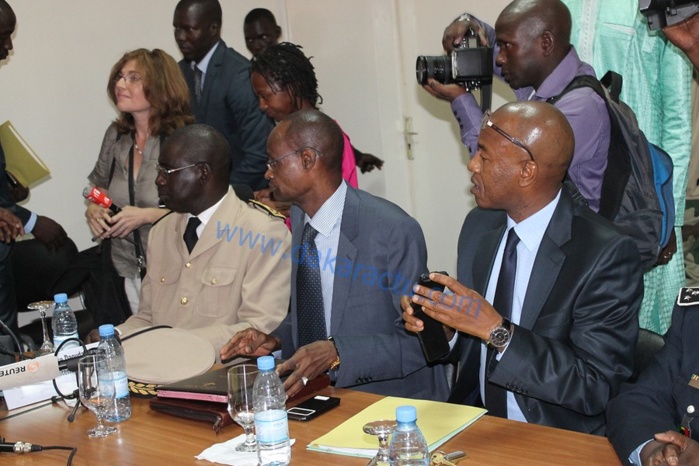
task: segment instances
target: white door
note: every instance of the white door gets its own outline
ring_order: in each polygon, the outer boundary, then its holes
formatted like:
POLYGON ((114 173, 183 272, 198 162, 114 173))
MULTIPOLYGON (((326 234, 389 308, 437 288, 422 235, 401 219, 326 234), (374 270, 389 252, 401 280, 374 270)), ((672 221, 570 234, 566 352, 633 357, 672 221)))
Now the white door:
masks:
MULTIPOLYGON (((287 0, 284 39, 303 45, 306 54, 312 56, 324 101, 322 109, 338 121, 358 149, 381 157, 387 162, 382 171, 360 176, 360 187, 394 202, 402 207, 419 221, 426 236, 430 270, 445 270, 454 275, 456 271, 456 244, 463 220, 474 204, 470 190, 470 176, 466 168, 468 152, 461 143, 458 129, 448 103, 434 99, 417 84, 414 71, 417 55, 438 55, 442 53, 441 39, 444 28, 454 18, 467 10, 492 24, 508 1, 470 2, 452 0, 436 2, 420 0, 362 0, 340 1, 314 0, 287 0), (411 152, 405 138, 406 118, 411 122, 413 131, 411 152)), ((494 107, 513 98, 505 85, 498 85, 495 92, 494 107)))

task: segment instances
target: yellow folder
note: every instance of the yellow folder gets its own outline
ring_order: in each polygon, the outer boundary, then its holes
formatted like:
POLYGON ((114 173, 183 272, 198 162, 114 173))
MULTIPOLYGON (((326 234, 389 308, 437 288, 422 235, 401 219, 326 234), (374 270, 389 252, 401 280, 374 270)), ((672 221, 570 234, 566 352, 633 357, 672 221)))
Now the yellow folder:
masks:
POLYGON ((49 175, 50 171, 46 165, 27 143, 17 131, 9 120, 0 126, 0 143, 5 154, 6 162, 6 170, 14 175, 20 183, 26 187, 30 187, 49 175))
POLYGON ((394 397, 385 397, 344 422, 331 431, 310 443, 307 447, 308 450, 351 456, 366 457, 371 458, 376 454, 378 447, 378 438, 363 432, 362 427, 369 422, 385 419, 395 419, 395 408, 401 405, 412 405, 416 407, 417 413, 417 425, 421 429, 431 452, 435 449, 474 422, 487 412, 483 409, 464 405, 458 405, 432 401, 410 399, 394 397))

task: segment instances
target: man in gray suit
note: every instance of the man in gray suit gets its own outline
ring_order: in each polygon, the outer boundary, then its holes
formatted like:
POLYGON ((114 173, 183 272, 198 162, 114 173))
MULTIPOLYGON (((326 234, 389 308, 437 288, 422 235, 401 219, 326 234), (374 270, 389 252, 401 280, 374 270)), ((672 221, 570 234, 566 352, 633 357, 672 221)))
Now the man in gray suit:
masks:
POLYGON ((291 310, 284 322, 269 336, 251 328, 240 332, 220 351, 223 360, 238 355, 264 355, 282 348, 282 357, 289 359, 279 367, 280 373, 291 372, 285 383, 287 394, 292 397, 309 380, 329 370, 335 385, 385 395, 444 400, 449 392, 443 366, 428 367, 416 336, 405 331, 401 320, 400 297, 408 292, 412 284, 426 269, 426 247, 421 229, 417 222, 394 204, 348 186, 341 177, 342 133, 335 122, 318 110, 298 111, 281 122, 273 131, 268 142, 269 170, 265 173, 276 199, 294 203, 291 213, 292 227, 292 273, 291 310))
POLYGON ((223 134, 232 149, 230 185, 245 184, 256 190, 267 186, 264 179, 266 158, 265 143, 274 123, 259 109, 250 81, 250 61, 234 50, 226 46, 220 35, 222 19, 222 11, 218 0, 181 0, 175 10, 173 21, 175 39, 184 58, 179 64, 190 89, 192 108, 196 121, 213 127, 223 134))
MULTIPOLYGON (((458 332, 452 353, 461 363, 450 401, 472 405, 482 402, 491 415, 599 435, 605 434, 605 405, 631 373, 638 330, 638 309, 643 294, 639 254, 632 240, 620 234, 613 225, 580 202, 576 202, 561 184, 573 154, 573 132, 565 116, 551 104, 529 101, 506 104, 483 121, 477 149, 467 168, 473 173, 471 190, 478 205, 465 219, 458 245, 458 280, 432 273, 433 280, 447 287, 453 295, 416 287, 413 301, 423 306, 427 314, 458 332)), ((422 331, 422 322, 414 317, 407 297, 403 303, 407 330, 422 331)))

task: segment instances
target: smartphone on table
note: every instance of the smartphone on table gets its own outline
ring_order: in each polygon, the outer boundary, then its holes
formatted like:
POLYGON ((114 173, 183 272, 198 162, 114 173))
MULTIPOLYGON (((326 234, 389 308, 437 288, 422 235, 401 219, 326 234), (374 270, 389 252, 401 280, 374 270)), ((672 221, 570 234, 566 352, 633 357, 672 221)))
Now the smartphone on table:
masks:
POLYGON ((339 405, 340 403, 340 398, 321 395, 317 395, 287 410, 288 418, 293 420, 302 421, 308 421, 329 410, 339 405))

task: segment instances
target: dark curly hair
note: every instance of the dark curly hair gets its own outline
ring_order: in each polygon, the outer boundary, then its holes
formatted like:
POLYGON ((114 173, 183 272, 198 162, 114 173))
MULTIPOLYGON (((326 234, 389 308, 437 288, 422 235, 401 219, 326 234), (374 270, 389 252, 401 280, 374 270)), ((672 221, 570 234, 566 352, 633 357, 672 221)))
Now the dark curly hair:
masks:
POLYGON ((303 101, 307 101, 314 107, 322 103, 322 98, 318 93, 318 83, 310 57, 306 57, 301 50, 302 47, 288 42, 284 42, 268 47, 266 51, 253 59, 251 68, 251 72, 258 72, 272 89, 279 88, 288 92, 292 100, 300 108, 303 101))

